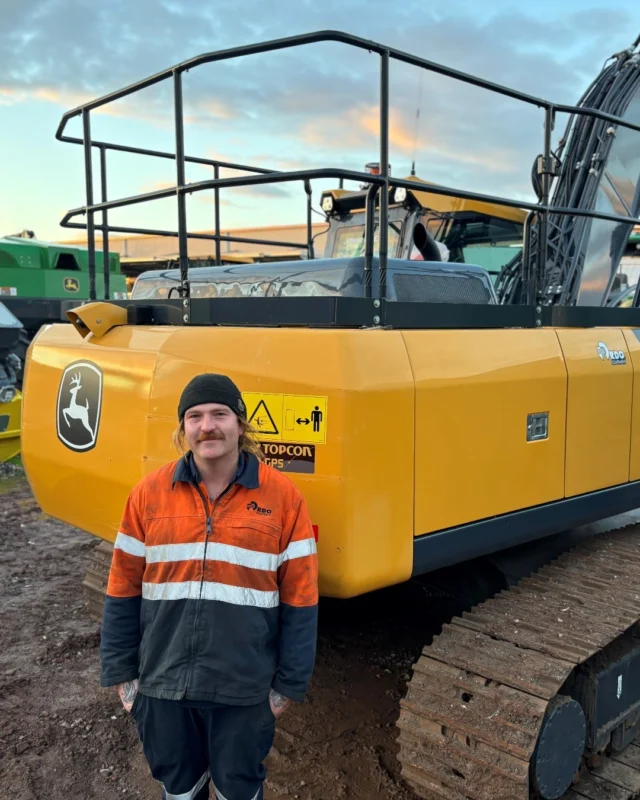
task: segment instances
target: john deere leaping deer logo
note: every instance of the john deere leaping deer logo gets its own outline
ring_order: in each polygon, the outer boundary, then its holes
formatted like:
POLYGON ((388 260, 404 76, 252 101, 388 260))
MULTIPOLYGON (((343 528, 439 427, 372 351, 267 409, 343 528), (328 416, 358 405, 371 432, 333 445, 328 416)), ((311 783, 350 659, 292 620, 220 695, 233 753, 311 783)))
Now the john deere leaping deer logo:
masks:
POLYGON ((62 409, 62 413, 68 426, 72 425, 69 420, 74 419, 79 420, 93 438, 94 433, 89 424, 89 402, 87 398, 85 405, 78 404, 77 395, 82 387, 81 382, 81 376, 75 373, 71 379, 71 386, 70 391, 71 399, 68 407, 62 409))
POLYGON ((94 363, 82 361, 71 364, 66 368, 60 382, 57 403, 57 432, 59 440, 72 450, 85 451, 92 449, 96 443, 100 419, 102 395, 102 372, 94 363))
POLYGON ((65 277, 63 285, 65 291, 72 292, 79 292, 80 284, 78 279, 74 277, 65 277))

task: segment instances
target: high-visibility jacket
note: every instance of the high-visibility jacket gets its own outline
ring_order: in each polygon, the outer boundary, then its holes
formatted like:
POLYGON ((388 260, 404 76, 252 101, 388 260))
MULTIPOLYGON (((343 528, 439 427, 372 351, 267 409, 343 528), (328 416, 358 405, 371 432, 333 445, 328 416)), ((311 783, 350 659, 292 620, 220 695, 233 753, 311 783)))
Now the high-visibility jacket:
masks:
POLYGON ((304 498, 287 476, 243 452, 235 479, 216 501, 211 504, 191 453, 147 475, 130 491, 115 544, 104 606, 101 645, 101 685, 109 686, 139 678, 140 694, 167 699, 189 699, 245 705, 263 701, 271 688, 298 702, 304 698, 315 662, 318 602, 316 541, 304 498))

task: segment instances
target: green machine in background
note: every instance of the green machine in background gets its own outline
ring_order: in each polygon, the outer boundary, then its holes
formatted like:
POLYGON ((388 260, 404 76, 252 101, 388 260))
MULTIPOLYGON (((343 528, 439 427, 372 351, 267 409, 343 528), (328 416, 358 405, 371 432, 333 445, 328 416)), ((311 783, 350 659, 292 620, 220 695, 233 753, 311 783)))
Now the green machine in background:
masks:
MULTIPOLYGON (((0 239, 0 297, 7 297, 80 300, 89 298, 89 279, 88 250, 80 247, 40 241, 22 236, 9 236, 0 239)), ((118 253, 110 253, 109 299, 126 299, 126 277, 121 271, 118 253)), ((103 253, 96 251, 96 290, 99 298, 104 298, 104 282, 103 253)))
MULTIPOLYGON (((86 248, 37 240, 30 230, 17 235, 0 237, 0 302, 21 325, 18 337, 12 344, 11 353, 19 360, 13 364, 15 372, 15 386, 18 391, 22 389, 23 366, 29 344, 42 325, 54 322, 66 322, 65 308, 70 303, 74 305, 90 298, 89 252, 86 248)), ((109 300, 127 300, 126 276, 122 272, 118 253, 109 253, 109 300)), ((96 252, 95 288, 97 299, 105 299, 105 282, 103 252, 96 252)), ((0 412, 0 434, 2 434, 2 416, 0 412)))

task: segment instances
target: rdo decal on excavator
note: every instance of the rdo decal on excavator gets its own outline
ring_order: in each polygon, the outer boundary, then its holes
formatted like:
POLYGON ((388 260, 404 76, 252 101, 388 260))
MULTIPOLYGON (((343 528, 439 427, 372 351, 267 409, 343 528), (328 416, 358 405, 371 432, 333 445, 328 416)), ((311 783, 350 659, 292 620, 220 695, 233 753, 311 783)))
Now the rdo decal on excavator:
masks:
POLYGON ((597 352, 601 360, 609 360, 612 365, 624 365, 626 361, 625 353, 620 350, 609 350, 606 344, 600 341, 597 346, 597 352))
POLYGON ((102 398, 102 373, 97 365, 86 361, 79 361, 71 364, 65 369, 60 382, 57 401, 57 436, 63 444, 74 451, 86 451, 92 449, 96 443, 100 419, 102 398))

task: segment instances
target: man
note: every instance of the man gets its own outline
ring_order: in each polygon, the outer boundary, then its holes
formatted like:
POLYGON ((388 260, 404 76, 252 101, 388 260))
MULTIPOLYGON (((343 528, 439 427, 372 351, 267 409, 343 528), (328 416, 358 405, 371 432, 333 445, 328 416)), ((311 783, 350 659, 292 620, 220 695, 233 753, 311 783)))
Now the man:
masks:
POLYGON ((209 779, 213 781, 218 800, 262 800, 265 769, 263 762, 272 746, 276 719, 292 701, 303 701, 315 662, 318 593, 316 543, 302 494, 286 476, 264 463, 246 420, 246 410, 237 386, 226 375, 204 374, 195 377, 183 390, 178 407, 179 426, 173 439, 187 454, 148 475, 131 490, 116 541, 104 607, 101 649, 101 686, 116 686, 125 707, 133 715, 152 775, 162 783, 165 800, 202 800, 209 797, 209 779))

